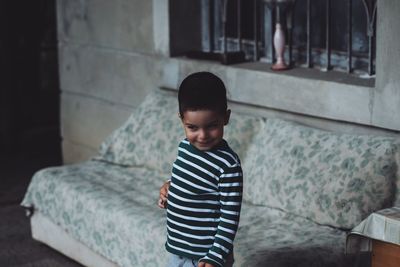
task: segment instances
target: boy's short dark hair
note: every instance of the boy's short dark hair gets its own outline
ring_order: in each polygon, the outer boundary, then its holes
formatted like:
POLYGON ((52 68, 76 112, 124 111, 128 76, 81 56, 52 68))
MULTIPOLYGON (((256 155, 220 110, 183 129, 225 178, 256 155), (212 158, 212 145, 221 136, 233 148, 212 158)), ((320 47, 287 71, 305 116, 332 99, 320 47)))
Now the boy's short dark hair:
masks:
POLYGON ((179 112, 182 117, 185 111, 208 110, 216 111, 222 114, 226 114, 227 106, 226 88, 222 80, 215 75, 209 72, 197 72, 191 74, 184 79, 180 85, 178 94, 179 108, 179 112))

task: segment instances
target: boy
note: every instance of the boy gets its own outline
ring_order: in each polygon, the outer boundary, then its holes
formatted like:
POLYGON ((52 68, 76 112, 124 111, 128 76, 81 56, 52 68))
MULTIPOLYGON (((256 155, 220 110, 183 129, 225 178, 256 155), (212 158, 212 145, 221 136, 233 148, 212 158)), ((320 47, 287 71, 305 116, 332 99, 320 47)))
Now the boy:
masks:
POLYGON ((224 127, 229 122, 230 112, 227 108, 226 90, 222 80, 210 72, 198 72, 190 75, 183 80, 179 88, 178 98, 179 104, 179 116, 182 122, 186 137, 179 145, 177 158, 173 165, 171 180, 161 188, 158 205, 163 208, 167 208, 167 229, 168 233, 166 248, 171 254, 168 267, 186 266, 211 267, 233 266, 233 242, 238 227, 242 197, 242 171, 239 158, 231 149, 223 138, 224 127))

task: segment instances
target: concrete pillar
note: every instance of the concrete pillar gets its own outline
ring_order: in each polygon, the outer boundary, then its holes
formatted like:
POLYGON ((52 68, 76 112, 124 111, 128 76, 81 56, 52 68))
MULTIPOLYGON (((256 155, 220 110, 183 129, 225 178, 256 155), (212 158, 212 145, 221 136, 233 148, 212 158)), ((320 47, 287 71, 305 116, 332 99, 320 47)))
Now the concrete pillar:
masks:
POLYGON ((400 11, 400 1, 394 0, 378 0, 377 33, 376 75, 376 85, 374 98, 372 122, 375 125, 396 130, 400 130, 400 44, 400 21, 399 17, 400 11))

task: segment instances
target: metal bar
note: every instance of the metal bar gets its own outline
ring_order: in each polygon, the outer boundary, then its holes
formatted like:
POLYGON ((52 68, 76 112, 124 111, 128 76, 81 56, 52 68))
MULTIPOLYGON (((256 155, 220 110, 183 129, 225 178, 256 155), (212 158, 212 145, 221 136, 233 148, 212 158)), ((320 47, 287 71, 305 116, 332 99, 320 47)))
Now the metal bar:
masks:
POLYGON ((259 29, 260 31, 259 36, 260 44, 261 44, 259 49, 260 53, 260 59, 263 53, 264 57, 267 54, 260 51, 265 51, 265 9, 265 5, 263 1, 262 1, 258 4, 260 5, 259 8, 260 9, 259 14, 259 29))
POLYGON ((223 30, 223 53, 226 54, 228 49, 227 48, 227 10, 228 0, 223 0, 223 8, 222 12, 223 12, 222 18, 223 30))
POLYGON ((254 36, 254 61, 256 61, 259 59, 259 55, 258 38, 258 0, 254 0, 254 36))
POLYGON ((289 56, 288 61, 288 65, 291 66, 292 66, 293 58, 293 46, 292 41, 293 43, 292 38, 292 28, 290 28, 288 34, 288 41, 289 49, 288 54, 289 52, 288 58, 289 56))
POLYGON ((262 8, 262 15, 263 21, 261 25, 263 26, 261 26, 263 29, 262 39, 263 49, 263 55, 265 60, 267 60, 269 53, 269 37, 267 33, 269 33, 268 29, 269 29, 270 26, 269 10, 268 6, 265 1, 263 1, 261 2, 262 8))
POLYGON ((374 64, 373 63, 375 48, 375 40, 376 21, 376 17, 377 1, 375 0, 372 4, 372 14, 370 24, 370 30, 371 34, 369 46, 370 46, 369 61, 369 75, 371 76, 375 74, 374 64))
POLYGON ((241 11, 241 0, 237 0, 237 30, 238 46, 238 50, 241 51, 242 51, 242 39, 241 16, 242 18, 241 11))
POLYGON ((326 3, 326 70, 330 70, 331 68, 331 0, 327 0, 326 3))
POLYGON ((352 35, 353 37, 352 30, 353 30, 352 25, 353 12, 352 11, 353 7, 352 6, 352 0, 348 0, 348 18, 347 16, 348 22, 348 45, 347 49, 348 59, 348 64, 347 69, 348 73, 352 73, 352 50, 352 35))
POLYGON ((308 68, 311 68, 313 64, 312 61, 312 54, 311 35, 311 30, 312 32, 311 23, 311 0, 307 0, 307 63, 306 63, 308 68))
POLYGON ((214 5, 214 0, 209 0, 209 39, 209 47, 211 52, 214 52, 215 50, 215 27, 215 23, 214 19, 215 13, 214 15, 215 10, 214 5))
POLYGON ((373 36, 369 36, 368 39, 369 37, 369 58, 368 62, 369 60, 368 69, 368 73, 370 76, 373 75, 373 36))
POLYGON ((290 68, 292 66, 293 58, 293 41, 292 37, 294 16, 294 7, 295 3, 293 4, 289 4, 286 14, 287 17, 286 18, 287 24, 286 22, 288 33, 288 53, 289 53, 288 57, 289 61, 288 64, 290 68))
POLYGON ((271 62, 274 63, 276 58, 274 44, 274 37, 275 31, 276 17, 275 8, 271 8, 270 10, 271 14, 271 34, 270 38, 271 44, 271 62))
POLYGON ((376 0, 372 0, 373 4, 371 1, 362 0, 364 5, 367 18, 367 32, 369 44, 368 61, 369 61, 368 68, 368 73, 370 76, 374 74, 373 63, 374 36, 376 12, 377 4, 376 0))

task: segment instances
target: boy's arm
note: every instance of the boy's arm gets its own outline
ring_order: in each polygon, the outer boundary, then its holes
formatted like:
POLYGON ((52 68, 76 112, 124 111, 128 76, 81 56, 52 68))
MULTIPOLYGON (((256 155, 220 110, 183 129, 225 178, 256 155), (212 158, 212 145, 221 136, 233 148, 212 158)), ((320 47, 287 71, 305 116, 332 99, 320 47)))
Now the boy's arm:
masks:
POLYGON ((217 265, 213 265, 202 261, 198 263, 198 267, 214 267, 217 265))
POLYGON ((206 256, 202 258, 199 262, 204 262, 216 267, 223 266, 226 259, 229 254, 232 253, 233 243, 237 230, 239 222, 241 205, 242 201, 243 181, 242 169, 239 163, 226 169, 220 177, 219 184, 220 196, 221 212, 220 221, 218 225, 217 231, 213 245, 210 249, 206 256))
POLYGON ((168 193, 170 184, 171 181, 169 180, 167 181, 166 181, 160 189, 158 204, 159 207, 165 209, 167 204, 168 193))

